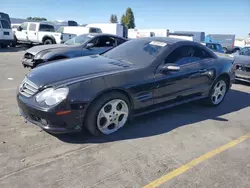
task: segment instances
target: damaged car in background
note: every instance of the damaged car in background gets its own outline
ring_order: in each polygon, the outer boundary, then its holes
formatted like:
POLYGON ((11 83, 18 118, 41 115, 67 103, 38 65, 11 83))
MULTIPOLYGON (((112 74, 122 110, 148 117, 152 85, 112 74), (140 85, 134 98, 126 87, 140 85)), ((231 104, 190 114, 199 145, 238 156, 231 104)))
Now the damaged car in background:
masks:
POLYGON ((27 50, 22 61, 23 67, 29 67, 34 68, 39 65, 46 63, 50 63, 57 60, 77 57, 90 55, 99 54, 103 53, 127 41, 127 39, 114 35, 109 34, 97 33, 92 33, 88 34, 85 34, 77 36, 67 41, 63 44, 56 44, 36 46, 31 48, 27 50))
POLYGON ((235 80, 237 81, 241 81, 250 83, 250 45, 249 47, 245 47, 240 49, 241 50, 237 52, 232 54, 234 56, 235 60, 234 64, 235 70, 235 80))
POLYGON ((178 105, 196 100, 202 100, 206 104, 212 106, 216 106, 222 103, 234 80, 233 59, 228 57, 218 57, 213 51, 198 43, 194 42, 171 38, 155 37, 150 37, 128 41, 116 47, 101 55, 95 55, 62 60, 36 68, 27 74, 20 86, 17 95, 17 100, 20 111, 23 117, 34 124, 51 133, 62 133, 79 131, 85 128, 92 134, 96 136, 107 135, 115 132, 124 126, 130 118, 147 113, 178 105))

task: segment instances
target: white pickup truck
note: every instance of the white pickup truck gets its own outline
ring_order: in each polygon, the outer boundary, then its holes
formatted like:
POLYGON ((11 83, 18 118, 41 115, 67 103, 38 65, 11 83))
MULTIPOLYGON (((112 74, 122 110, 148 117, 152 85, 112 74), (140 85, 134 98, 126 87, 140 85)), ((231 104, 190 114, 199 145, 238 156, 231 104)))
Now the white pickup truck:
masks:
POLYGON ((46 23, 42 22, 24 22, 16 29, 18 30, 14 30, 14 39, 15 39, 17 43, 28 43, 51 44, 56 44, 55 35, 55 29, 53 25, 51 24, 46 23))

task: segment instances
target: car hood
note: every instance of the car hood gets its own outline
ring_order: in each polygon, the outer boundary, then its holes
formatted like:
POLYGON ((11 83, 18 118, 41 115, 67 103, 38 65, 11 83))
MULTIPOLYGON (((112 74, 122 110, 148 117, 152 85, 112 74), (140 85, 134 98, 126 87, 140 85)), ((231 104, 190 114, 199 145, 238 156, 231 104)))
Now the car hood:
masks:
POLYGON ((92 78, 96 76, 104 76, 111 73, 115 72, 119 72, 130 68, 131 66, 130 64, 116 60, 105 57, 98 55, 94 55, 92 56, 88 56, 75 58, 64 60, 59 61, 47 64, 36 68, 26 75, 28 79, 34 83, 39 87, 50 85, 67 84, 67 82, 76 81, 80 79, 88 79, 92 78))
POLYGON ((33 55, 35 55, 40 52, 46 50, 60 49, 63 48, 70 48, 71 46, 63 44, 54 44, 50 45, 43 45, 37 46, 30 48, 27 50, 25 51, 32 54, 33 55))
POLYGON ((245 64, 249 64, 250 66, 250 56, 238 55, 234 55, 235 60, 234 63, 245 64))

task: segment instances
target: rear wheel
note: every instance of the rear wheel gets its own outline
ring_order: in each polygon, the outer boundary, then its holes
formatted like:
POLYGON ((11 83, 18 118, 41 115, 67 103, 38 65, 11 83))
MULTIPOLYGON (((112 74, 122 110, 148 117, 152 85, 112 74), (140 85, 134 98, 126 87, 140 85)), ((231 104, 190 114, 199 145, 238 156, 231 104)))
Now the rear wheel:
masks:
POLYGON ((53 44, 53 41, 51 39, 47 39, 45 40, 44 40, 43 44, 46 45, 53 44))
POLYGON ((11 42, 10 46, 12 47, 16 47, 17 43, 17 39, 15 35, 14 38, 15 39, 11 42))
POLYGON ((225 78, 222 77, 220 78, 216 81, 212 87, 211 91, 210 92, 209 96, 206 100, 206 104, 210 105, 211 106, 217 106, 221 104, 224 99, 226 94, 228 90, 228 85, 227 81, 228 82, 225 78))
POLYGON ((93 102, 89 109, 87 113, 85 122, 84 123, 86 127, 92 135, 97 136, 103 135, 107 135, 115 132, 124 126, 127 122, 129 118, 130 114, 130 105, 129 101, 127 97, 121 93, 117 92, 111 92, 106 94, 105 94, 100 97, 93 102))

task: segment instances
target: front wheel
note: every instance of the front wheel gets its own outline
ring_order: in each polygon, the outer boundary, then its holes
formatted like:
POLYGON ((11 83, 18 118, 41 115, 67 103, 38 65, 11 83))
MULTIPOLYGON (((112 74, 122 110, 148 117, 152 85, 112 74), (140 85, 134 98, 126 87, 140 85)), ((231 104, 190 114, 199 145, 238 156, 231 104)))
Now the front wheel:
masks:
POLYGON ((206 99, 206 103, 211 106, 217 106, 221 104, 224 99, 228 89, 228 85, 226 81, 226 79, 220 78, 213 84, 215 85, 213 85, 208 98, 206 99))
POLYGON ((92 135, 97 136, 103 135, 107 135, 115 132, 124 126, 127 122, 129 118, 130 114, 130 105, 129 101, 127 97, 121 93, 117 92, 110 92, 112 93, 105 94, 97 99, 93 103, 90 107, 87 113, 85 122, 84 122, 86 127, 92 135))

